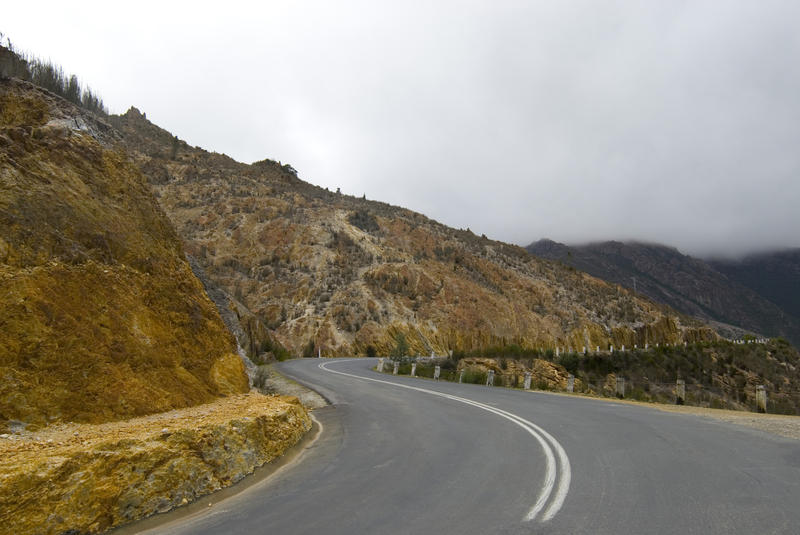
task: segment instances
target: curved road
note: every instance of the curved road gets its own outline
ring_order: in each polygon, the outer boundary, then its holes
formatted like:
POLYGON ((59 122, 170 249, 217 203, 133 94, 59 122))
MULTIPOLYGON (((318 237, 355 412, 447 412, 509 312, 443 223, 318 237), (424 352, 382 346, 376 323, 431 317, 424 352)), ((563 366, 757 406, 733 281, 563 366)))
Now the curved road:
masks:
POLYGON ((334 405, 314 412, 324 431, 297 462, 264 481, 200 513, 163 525, 147 533, 241 533, 408 534, 431 533, 483 534, 492 533, 800 533, 800 442, 684 414, 665 413, 652 408, 573 397, 399 377, 371 372, 376 360, 305 359, 284 362, 280 371, 325 395, 334 405))

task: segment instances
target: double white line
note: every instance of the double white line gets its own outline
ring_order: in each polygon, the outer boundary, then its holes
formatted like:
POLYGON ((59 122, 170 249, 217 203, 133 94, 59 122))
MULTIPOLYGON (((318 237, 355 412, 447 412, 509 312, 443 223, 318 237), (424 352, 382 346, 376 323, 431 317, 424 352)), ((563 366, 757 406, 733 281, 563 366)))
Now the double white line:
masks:
MULTIPOLYGON (((333 362, 320 363, 318 367, 331 373, 417 391, 467 404, 500 416, 520 426, 537 440, 543 450, 546 460, 546 467, 544 483, 536 501, 523 520, 528 521, 536 519, 538 515, 544 511, 539 520, 545 522, 553 518, 561 508, 569 491, 571 476, 571 470, 569 460, 563 448, 557 440, 545 430, 533 423, 512 413, 469 399, 423 388, 333 370, 326 367, 333 362)), ((346 362, 344 359, 336 362, 346 362)))

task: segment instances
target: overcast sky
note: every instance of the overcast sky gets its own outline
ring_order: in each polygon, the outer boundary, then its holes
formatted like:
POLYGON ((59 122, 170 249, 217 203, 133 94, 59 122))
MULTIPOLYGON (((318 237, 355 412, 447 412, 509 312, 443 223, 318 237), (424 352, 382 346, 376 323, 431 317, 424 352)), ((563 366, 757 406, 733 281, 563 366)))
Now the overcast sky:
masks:
POLYGON ((609 239, 636 239, 666 243, 692 254, 734 254, 775 247, 800 247, 800 1, 592 1, 508 2, 498 1, 308 2, 287 0, 251 7, 249 2, 136 2, 123 9, 113 2, 10 2, 3 6, 0 27, 16 47, 56 61, 97 90, 114 113, 136 105, 151 120, 189 142, 248 163, 268 157, 293 165, 305 181, 344 192, 405 206, 447 224, 522 245, 546 236, 567 243, 609 239))

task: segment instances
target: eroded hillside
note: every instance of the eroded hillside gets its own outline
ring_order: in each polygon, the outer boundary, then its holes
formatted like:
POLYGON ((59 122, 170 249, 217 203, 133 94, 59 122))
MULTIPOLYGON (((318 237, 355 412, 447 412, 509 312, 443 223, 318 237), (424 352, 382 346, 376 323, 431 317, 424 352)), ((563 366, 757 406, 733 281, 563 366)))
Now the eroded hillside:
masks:
POLYGON ((390 352, 402 332, 412 353, 444 353, 451 349, 467 350, 510 342, 528 347, 629 345, 716 337, 713 331, 655 304, 578 271, 532 257, 521 248, 443 226, 419 214, 398 207, 330 192, 299 180, 291 167, 269 160, 246 165, 219 154, 192 147, 149 122, 137 109, 130 109, 125 115, 110 118, 153 186, 161 204, 185 240, 188 253, 197 259, 209 278, 229 294, 240 317, 248 318, 249 332, 264 331, 249 344, 252 356, 269 352, 275 338, 294 353, 340 355, 390 352))
POLYGON ((208 402, 220 395, 248 390, 248 383, 234 341, 185 260, 182 243, 152 195, 150 186, 123 150, 114 147, 120 139, 111 126, 47 91, 20 80, 1 80, 0 89, 0 343, 0 429, 60 421, 100 422, 208 402))

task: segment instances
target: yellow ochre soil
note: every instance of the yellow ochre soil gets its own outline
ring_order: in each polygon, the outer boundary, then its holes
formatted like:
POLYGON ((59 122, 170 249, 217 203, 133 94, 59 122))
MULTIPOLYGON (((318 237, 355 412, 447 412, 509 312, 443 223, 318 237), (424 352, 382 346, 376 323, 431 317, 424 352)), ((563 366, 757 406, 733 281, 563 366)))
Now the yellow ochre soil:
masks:
POLYGON ((252 392, 221 399, 212 403, 121 421, 98 424, 67 423, 50 426, 33 433, 3 434, 0 438, 0 534, 32 533, 55 534, 69 531, 95 533, 187 503, 198 497, 237 482, 259 466, 274 459, 296 443, 311 427, 311 418, 296 397, 266 396, 252 392))

